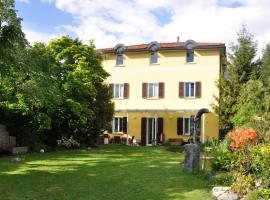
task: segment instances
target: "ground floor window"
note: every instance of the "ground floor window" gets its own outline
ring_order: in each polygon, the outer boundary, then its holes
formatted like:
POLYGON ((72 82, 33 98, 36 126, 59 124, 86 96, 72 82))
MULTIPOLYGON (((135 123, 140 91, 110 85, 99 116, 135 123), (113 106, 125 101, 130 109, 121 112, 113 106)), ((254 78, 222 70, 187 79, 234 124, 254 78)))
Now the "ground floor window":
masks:
POLYGON ((112 122, 113 132, 116 133, 123 133, 123 117, 114 117, 112 122))
POLYGON ((180 135, 190 135, 190 118, 177 118, 177 134, 180 135))

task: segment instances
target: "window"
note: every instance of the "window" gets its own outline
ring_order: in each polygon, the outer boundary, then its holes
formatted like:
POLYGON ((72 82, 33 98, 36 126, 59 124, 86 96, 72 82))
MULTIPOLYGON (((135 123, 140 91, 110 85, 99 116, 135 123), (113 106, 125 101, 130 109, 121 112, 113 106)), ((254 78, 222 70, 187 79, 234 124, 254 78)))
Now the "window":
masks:
POLYGON ((182 118, 177 118, 177 134, 180 135, 190 135, 190 130, 191 132, 190 125, 190 118, 184 118, 180 117, 182 118))
POLYGON ((123 65, 123 54, 117 54, 117 58, 116 63, 117 66, 123 65))
POLYGON ((183 134, 186 135, 190 135, 190 118, 183 118, 183 130, 184 130, 183 134))
POLYGON ((156 51, 152 52, 151 51, 150 60, 150 64, 157 64, 158 62, 158 56, 156 51))
POLYGON ((114 117, 113 120, 112 125, 113 123, 113 132, 116 133, 122 133, 123 131, 123 117, 114 117))
POLYGON ((113 98, 114 97, 116 99, 123 99, 124 97, 124 84, 114 84, 113 98))
POLYGON ((159 96, 159 83, 148 83, 147 94, 147 98, 158 98, 159 96))
POLYGON ((195 82, 185 82, 184 85, 185 83, 184 90, 184 97, 193 98, 195 98, 195 82))
POLYGON ((194 51, 192 50, 188 50, 186 56, 186 62, 189 63, 194 62, 194 51))

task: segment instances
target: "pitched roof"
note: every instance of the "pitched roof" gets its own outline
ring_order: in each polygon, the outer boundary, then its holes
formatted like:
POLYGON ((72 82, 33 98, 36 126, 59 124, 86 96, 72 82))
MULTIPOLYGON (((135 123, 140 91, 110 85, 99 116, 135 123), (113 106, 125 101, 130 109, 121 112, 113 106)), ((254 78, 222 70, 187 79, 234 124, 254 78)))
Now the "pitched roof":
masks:
MULTIPOLYGON (((168 50, 181 49, 185 49, 185 46, 186 42, 166 42, 164 43, 159 43, 161 51, 162 50, 168 50)), ((217 48, 221 48, 225 50, 225 45, 224 43, 210 42, 195 42, 196 47, 194 48, 199 49, 217 48)), ((125 52, 126 51, 144 51, 148 50, 149 44, 137 44, 139 45, 134 45, 126 46, 125 52)), ((105 48, 103 49, 99 49, 104 53, 110 53, 114 52, 114 48, 105 48)))

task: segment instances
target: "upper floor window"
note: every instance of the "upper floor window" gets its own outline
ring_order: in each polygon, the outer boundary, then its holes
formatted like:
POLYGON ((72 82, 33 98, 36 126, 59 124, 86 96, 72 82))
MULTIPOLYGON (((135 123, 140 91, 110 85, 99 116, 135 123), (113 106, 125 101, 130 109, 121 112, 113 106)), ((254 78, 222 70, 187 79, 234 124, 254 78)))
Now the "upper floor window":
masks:
POLYGON ((114 84, 114 93, 113 94, 114 98, 119 99, 123 99, 124 97, 124 84, 114 84))
POLYGON ((184 89, 185 87, 184 95, 185 97, 189 97, 194 98, 195 96, 195 83, 193 82, 185 82, 185 85, 184 89))
POLYGON ((194 62, 194 51, 192 50, 188 50, 186 54, 186 61, 187 63, 194 62))
POLYGON ((186 56, 186 62, 189 63, 194 62, 194 49, 196 45, 195 41, 191 40, 187 40, 185 43, 185 47, 187 51, 186 56))
POLYGON ((123 44, 117 44, 114 48, 116 55, 116 66, 122 66, 124 62, 123 59, 124 58, 123 55, 126 48, 123 44))
POLYGON ((158 57, 157 52, 151 52, 150 59, 150 64, 157 64, 158 62, 158 57))
POLYGON ((155 41, 154 41, 150 43, 148 47, 148 49, 150 53, 150 64, 157 64, 158 62, 158 52, 157 54, 159 47, 159 43, 155 41))
POLYGON ((179 98, 201 98, 201 82, 179 82, 179 98))
POLYGON ((117 54, 116 64, 117 66, 122 65, 123 65, 123 54, 117 54))
POLYGON ((142 86, 142 97, 145 98, 153 99, 164 98, 164 83, 159 82, 161 83, 154 82, 156 83, 143 83, 142 86))
POLYGON ((127 83, 117 83, 115 84, 110 84, 110 90, 111 94, 114 99, 125 99, 129 98, 129 84, 127 83))
POLYGON ((159 84, 157 83, 148 83, 147 93, 147 97, 150 98, 158 98, 159 88, 159 84))

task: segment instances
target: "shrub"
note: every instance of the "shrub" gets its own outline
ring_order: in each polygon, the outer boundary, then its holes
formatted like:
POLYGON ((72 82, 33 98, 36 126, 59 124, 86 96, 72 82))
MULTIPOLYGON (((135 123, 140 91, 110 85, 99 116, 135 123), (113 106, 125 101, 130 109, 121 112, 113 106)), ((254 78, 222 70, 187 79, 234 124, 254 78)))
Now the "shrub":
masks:
POLYGON ((231 149, 234 150, 238 149, 239 148, 249 144, 250 143, 255 144, 257 139, 257 135, 255 131, 252 129, 248 129, 246 130, 241 128, 239 128, 234 131, 235 132, 229 132, 228 135, 231 139, 232 141, 230 145, 231 149))
POLYGON ((66 148, 69 149, 75 149, 80 147, 80 143, 76 141, 73 137, 72 135, 70 138, 63 137, 61 140, 61 145, 66 148))
POLYGON ((228 171, 230 167, 231 161, 232 153, 229 147, 231 140, 227 135, 224 140, 217 145, 213 147, 213 157, 214 157, 212 161, 212 166, 213 170, 218 171, 228 171))
POLYGON ((232 185, 231 184, 231 189, 235 192, 241 195, 246 194, 253 189, 254 189, 254 179, 253 175, 249 174, 245 175, 237 172, 233 174, 233 175, 235 179, 232 185))
POLYGON ((251 152, 252 162, 251 166, 252 170, 256 177, 256 178, 260 184, 258 187, 266 188, 270 188, 270 166, 269 168, 270 162, 270 144, 261 144, 253 147, 251 152))

